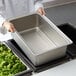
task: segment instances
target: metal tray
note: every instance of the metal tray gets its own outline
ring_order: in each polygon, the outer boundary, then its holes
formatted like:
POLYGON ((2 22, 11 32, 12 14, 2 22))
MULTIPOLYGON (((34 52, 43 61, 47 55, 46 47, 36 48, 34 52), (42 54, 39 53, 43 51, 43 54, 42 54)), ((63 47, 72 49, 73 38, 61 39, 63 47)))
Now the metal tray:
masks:
POLYGON ((36 14, 33 14, 31 15, 19 18, 12 20, 11 19, 12 24, 13 22, 17 31, 14 33, 12 33, 13 38, 17 43, 23 51, 32 62, 35 66, 37 66, 45 63, 52 60, 56 59, 65 55, 66 51, 67 45, 71 44, 72 42, 65 34, 56 27, 57 26, 53 24, 47 17, 36 14))
POLYGON ((32 67, 29 66, 29 63, 28 65, 24 58, 22 52, 21 54, 20 49, 15 48, 17 47, 15 43, 14 44, 10 43, 14 40, 9 40, 7 41, 1 42, 4 44, 10 49, 11 49, 12 53, 18 58, 19 58, 19 60, 28 68, 26 70, 19 72, 13 75, 16 76, 26 76, 24 75, 29 76, 32 74, 32 67))

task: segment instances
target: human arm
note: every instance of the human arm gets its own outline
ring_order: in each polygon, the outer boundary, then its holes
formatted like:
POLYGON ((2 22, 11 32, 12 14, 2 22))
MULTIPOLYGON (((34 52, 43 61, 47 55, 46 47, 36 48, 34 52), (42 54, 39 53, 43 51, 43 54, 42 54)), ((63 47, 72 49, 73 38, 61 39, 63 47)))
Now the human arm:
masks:
POLYGON ((0 33, 2 29, 5 28, 10 32, 14 32, 15 30, 14 25, 10 22, 8 21, 0 15, 0 33))
POLYGON ((35 7, 35 11, 40 14, 43 15, 45 15, 45 11, 42 3, 42 0, 36 0, 34 1, 35 7))

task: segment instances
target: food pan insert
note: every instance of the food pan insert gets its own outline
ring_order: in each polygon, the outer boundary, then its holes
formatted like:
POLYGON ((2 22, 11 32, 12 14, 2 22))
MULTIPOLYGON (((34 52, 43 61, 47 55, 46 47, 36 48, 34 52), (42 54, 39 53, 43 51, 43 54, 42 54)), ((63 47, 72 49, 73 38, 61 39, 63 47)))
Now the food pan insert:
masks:
POLYGON ((43 64, 50 61, 63 56, 67 53, 66 52, 67 45, 71 44, 72 42, 63 32, 56 27, 57 26, 53 24, 46 16, 42 16, 37 14, 31 14, 31 15, 18 18, 11 20, 10 21, 15 25, 16 31, 17 32, 12 33, 12 36, 13 38, 22 50, 32 62, 32 63, 36 66, 43 64))

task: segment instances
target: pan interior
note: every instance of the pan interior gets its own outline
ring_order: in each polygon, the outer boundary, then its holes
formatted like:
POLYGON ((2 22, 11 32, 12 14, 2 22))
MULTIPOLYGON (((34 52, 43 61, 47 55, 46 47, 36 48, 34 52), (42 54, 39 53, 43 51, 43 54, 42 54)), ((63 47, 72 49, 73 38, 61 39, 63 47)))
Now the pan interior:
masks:
POLYGON ((21 32, 20 33, 24 40, 24 41, 28 46, 34 54, 40 54, 55 48, 57 46, 44 34, 46 33, 41 32, 43 31, 38 28, 40 27, 35 27, 27 30, 25 30, 21 32))

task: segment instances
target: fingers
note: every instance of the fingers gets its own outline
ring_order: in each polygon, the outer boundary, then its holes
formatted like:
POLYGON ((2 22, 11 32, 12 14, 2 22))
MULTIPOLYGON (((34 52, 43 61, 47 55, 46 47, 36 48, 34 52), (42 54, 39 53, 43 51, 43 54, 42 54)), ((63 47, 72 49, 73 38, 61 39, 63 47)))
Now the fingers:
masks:
POLYGON ((40 8, 36 11, 40 14, 43 15, 42 8, 40 8))
POLYGON ((42 15, 45 15, 45 12, 43 8, 42 11, 42 15))
POLYGON ((15 27, 14 26, 11 22, 5 21, 3 24, 4 27, 10 32, 14 32, 15 31, 15 27))
POLYGON ((10 32, 14 32, 15 30, 15 29, 14 25, 10 25, 10 27, 8 31, 10 32))
POLYGON ((37 13, 42 14, 40 15, 45 15, 45 12, 43 8, 41 6, 37 11, 37 13))

